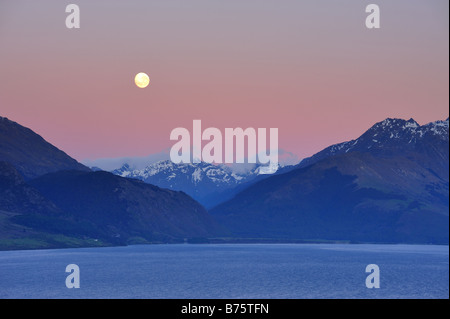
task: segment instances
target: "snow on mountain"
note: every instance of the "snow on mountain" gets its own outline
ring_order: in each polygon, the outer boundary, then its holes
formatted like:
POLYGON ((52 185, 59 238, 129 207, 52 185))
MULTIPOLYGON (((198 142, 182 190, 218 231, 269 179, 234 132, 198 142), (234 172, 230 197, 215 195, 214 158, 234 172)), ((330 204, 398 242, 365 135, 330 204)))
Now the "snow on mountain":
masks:
POLYGON ((238 174, 233 172, 231 168, 225 165, 216 165, 203 162, 199 163, 175 164, 169 160, 154 163, 149 165, 143 169, 138 169, 134 170, 130 168, 129 164, 125 164, 120 168, 111 172, 115 174, 124 177, 139 179, 149 183, 157 181, 161 183, 162 179, 168 182, 172 181, 171 185, 167 185, 172 188, 178 183, 180 178, 184 182, 190 182, 194 185, 204 182, 211 182, 217 185, 228 185, 233 186, 253 176, 257 175, 259 166, 246 173, 242 173, 238 174))
POLYGON ((387 119, 374 125, 357 139, 328 147, 302 162, 294 170, 254 183, 228 200, 210 209, 210 213, 236 236, 251 238, 317 238, 366 242, 395 243, 436 243, 449 244, 449 121, 436 121, 421 126, 415 120, 387 119))
POLYGON ((149 165, 142 169, 134 169, 127 163, 118 169, 112 171, 113 174, 130 178, 138 179, 157 186, 174 190, 183 191, 206 206, 213 204, 220 194, 226 191, 229 191, 242 184, 250 182, 259 176, 259 172, 260 166, 255 164, 251 169, 241 170, 235 170, 231 167, 223 164, 211 164, 203 162, 197 163, 175 164, 169 160, 163 160, 149 165))
POLYGON ((417 143, 422 142, 427 139, 438 139, 445 141, 449 141, 449 121, 448 117, 445 121, 440 120, 423 125, 419 125, 413 118, 408 120, 388 118, 374 125, 357 139, 336 144, 328 147, 312 156, 301 161, 299 167, 307 166, 329 156, 356 151, 365 152, 371 149, 376 149, 381 152, 388 152, 390 148, 407 147, 415 147, 417 143))
POLYGON ((445 140, 449 141, 449 118, 448 118, 444 121, 438 121, 432 122, 423 126, 426 132, 431 132, 431 133, 440 137, 445 140))
MULTIPOLYGON (((221 164, 211 164, 203 162, 197 163, 175 164, 169 160, 160 160, 137 170, 134 165, 126 163, 121 167, 112 171, 112 173, 125 177, 138 179, 157 186, 185 192, 206 206, 211 206, 218 203, 226 197, 234 196, 236 189, 243 189, 252 183, 268 177, 260 174, 261 165, 252 165, 246 164, 237 168, 221 164)), ((333 145, 304 160, 295 166, 287 165, 284 169, 281 165, 276 174, 281 174, 294 168, 307 166, 329 156, 356 151, 361 152, 374 151, 389 154, 395 149, 409 147, 415 148, 418 143, 427 143, 427 139, 437 139, 448 141, 448 134, 449 120, 432 122, 422 126, 412 119, 408 120, 388 118, 374 125, 357 139, 333 145)))
MULTIPOLYGON (((232 164, 235 166, 230 166, 223 164, 212 164, 203 162, 197 163, 175 164, 169 160, 162 160, 151 164, 142 169, 134 169, 127 163, 118 169, 112 171, 113 174, 130 178, 138 179, 150 184, 173 190, 183 191, 198 201, 206 207, 211 207, 231 197, 241 189, 246 187, 252 183, 265 178, 270 175, 260 175, 260 169, 266 166, 255 164, 232 164)), ((279 169, 276 174, 288 171, 292 166, 279 164, 279 169)))

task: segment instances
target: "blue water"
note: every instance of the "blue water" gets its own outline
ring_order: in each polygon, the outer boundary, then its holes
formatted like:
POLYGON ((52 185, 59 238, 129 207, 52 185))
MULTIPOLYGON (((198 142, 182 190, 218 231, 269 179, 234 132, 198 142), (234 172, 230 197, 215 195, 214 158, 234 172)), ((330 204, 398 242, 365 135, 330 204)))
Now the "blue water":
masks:
POLYGON ((449 246, 393 245, 284 244, 259 244, 181 245, 148 245, 120 247, 46 250, 22 251, 0 251, 0 298, 207 298, 236 298, 240 299, 263 298, 277 299, 284 298, 302 299, 307 298, 449 298, 449 246), (378 264, 380 271, 380 288, 367 289, 365 284, 366 276, 365 268, 369 264, 378 264), (65 284, 66 276, 65 268, 69 264, 77 264, 80 269, 80 288, 68 289, 65 284))

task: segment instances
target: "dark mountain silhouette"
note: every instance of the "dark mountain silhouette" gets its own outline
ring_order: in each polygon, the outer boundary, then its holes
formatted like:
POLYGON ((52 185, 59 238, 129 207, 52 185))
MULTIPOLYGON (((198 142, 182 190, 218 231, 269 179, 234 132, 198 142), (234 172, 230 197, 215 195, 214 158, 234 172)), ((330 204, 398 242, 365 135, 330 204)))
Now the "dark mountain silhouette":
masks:
POLYGON ((0 161, 0 208, 5 211, 28 214, 35 213, 57 214, 61 212, 52 202, 45 198, 35 189, 26 183, 21 174, 9 163, 0 161))
POLYGON ((70 213, 75 219, 89 222, 96 225, 100 233, 110 237, 123 238, 140 237, 148 241, 170 241, 176 239, 194 237, 208 237, 218 234, 219 228, 204 208, 185 193, 160 188, 138 180, 123 178, 107 172, 60 171, 62 172, 51 173, 30 181, 30 184, 63 210, 70 213))
POLYGON ((137 180, 120 177, 104 171, 93 172, 47 142, 34 132, 5 118, 0 119, 0 249, 77 247, 87 246, 121 245, 133 243, 168 242, 181 242, 185 240, 216 236, 224 232, 201 205, 184 193, 160 188, 137 180))
POLYGON ((33 187, 27 184, 20 173, 10 164, 5 162, 0 162, 0 249, 33 248, 50 248, 84 246, 94 244, 82 239, 95 227, 90 224, 90 229, 84 225, 77 224, 70 217, 33 187))
POLYGON ((0 161, 4 161, 11 164, 23 175, 25 179, 30 179, 52 172, 63 170, 70 170, 72 169, 84 171, 89 171, 89 168, 79 163, 65 153, 46 141, 40 136, 29 129, 18 124, 4 117, 0 117, 0 161))
POLYGON ((449 175, 449 153, 448 120, 435 122, 421 126, 413 120, 388 119, 376 124, 358 139, 332 146, 301 162, 296 170, 268 178, 251 186, 237 195, 231 200, 210 211, 218 221, 229 228, 236 236, 245 237, 270 238, 346 240, 373 242, 448 243, 449 175))

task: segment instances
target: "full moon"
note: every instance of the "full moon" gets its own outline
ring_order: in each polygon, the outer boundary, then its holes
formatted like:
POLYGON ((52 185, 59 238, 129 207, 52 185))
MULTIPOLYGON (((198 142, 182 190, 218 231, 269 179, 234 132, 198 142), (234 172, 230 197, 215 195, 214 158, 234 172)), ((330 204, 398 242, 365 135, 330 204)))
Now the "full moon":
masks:
POLYGON ((148 86, 150 82, 149 76, 145 73, 141 73, 143 72, 139 73, 135 76, 135 84, 140 88, 144 88, 148 86))

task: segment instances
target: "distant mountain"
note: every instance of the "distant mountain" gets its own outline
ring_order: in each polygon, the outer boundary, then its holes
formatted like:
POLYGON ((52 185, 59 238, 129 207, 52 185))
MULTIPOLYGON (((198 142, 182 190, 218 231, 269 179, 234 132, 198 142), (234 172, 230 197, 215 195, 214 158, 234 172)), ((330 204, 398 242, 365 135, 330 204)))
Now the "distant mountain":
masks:
POLYGON ((84 171, 89 171, 89 168, 79 163, 65 153, 46 141, 40 136, 29 129, 18 124, 4 117, 0 117, 0 161, 4 161, 11 164, 27 179, 31 179, 51 172, 55 172, 61 170, 70 170, 72 169, 84 171))
POLYGON ((356 140, 334 145, 301 162, 296 169, 284 174, 270 177, 251 186, 231 199, 210 211, 217 220, 231 230, 235 236, 264 238, 318 239, 375 242, 449 243, 449 144, 448 121, 437 121, 421 126, 413 120, 387 119, 376 124, 356 140))
POLYGON ((93 172, 47 142, 34 132, 14 122, 1 117, 0 127, 0 249, 21 249, 121 245, 135 243, 178 242, 226 234, 202 206, 185 193, 164 189, 133 179, 120 177, 104 171, 93 172))
POLYGON ((220 202, 230 198, 235 194, 234 189, 240 185, 249 183, 259 177, 259 165, 255 165, 254 168, 241 173, 236 173, 228 166, 222 164, 218 165, 203 162, 199 163, 175 164, 169 160, 166 160, 151 164, 144 169, 137 170, 131 169, 129 165, 125 164, 120 168, 112 171, 113 174, 125 177, 138 179, 147 183, 174 190, 179 190, 183 191, 201 203, 206 207, 210 207, 220 202))

